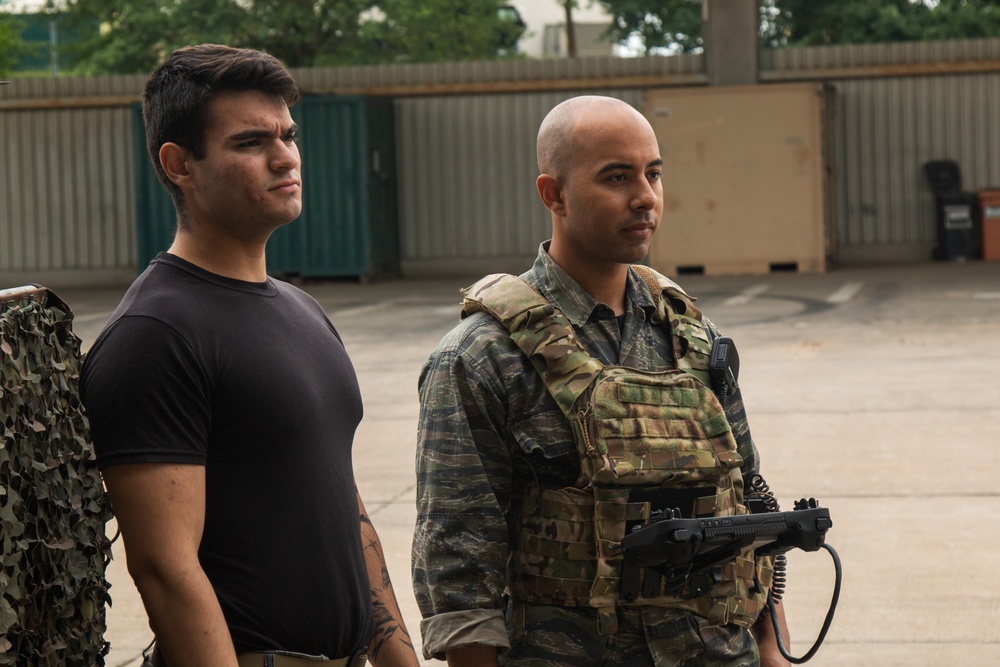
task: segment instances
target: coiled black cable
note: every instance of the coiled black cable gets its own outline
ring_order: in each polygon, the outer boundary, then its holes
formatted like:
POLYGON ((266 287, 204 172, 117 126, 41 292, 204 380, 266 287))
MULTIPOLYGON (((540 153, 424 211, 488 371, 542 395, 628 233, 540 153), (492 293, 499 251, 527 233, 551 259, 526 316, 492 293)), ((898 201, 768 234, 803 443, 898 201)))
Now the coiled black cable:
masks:
POLYGON ((774 557, 772 583, 770 593, 775 602, 781 601, 784 593, 787 580, 787 559, 785 554, 780 554, 774 557))
MULTIPOLYGON (((770 512, 779 512, 780 508, 777 498, 771 493, 770 488, 763 476, 755 472, 745 477, 745 483, 748 488, 746 495, 747 499, 755 499, 760 501, 765 511, 770 512)), ((787 559, 783 553, 774 557, 773 570, 774 574, 771 589, 771 594, 775 601, 780 601, 784 592, 786 581, 787 559)))
MULTIPOLYGON (((794 664, 802 664, 813 657, 825 639, 833 618, 839 598, 842 578, 842 568, 839 556, 831 546, 823 543, 822 547, 830 553, 835 566, 835 582, 830 606, 820 632, 813 646, 800 659, 790 655, 785 646, 777 618, 776 603, 781 601, 784 594, 787 581, 787 559, 784 553, 776 555, 774 559, 772 584, 768 600, 769 609, 779 651, 785 659, 794 664)), ((751 506, 755 500, 762 506, 764 512, 779 512, 780 508, 776 497, 771 493, 770 488, 763 476, 755 472, 747 476, 744 481, 747 488, 745 498, 751 506)))
POLYGON ((750 488, 745 494, 746 499, 750 500, 751 498, 758 499, 764 504, 764 509, 769 512, 775 512, 780 511, 780 507, 777 498, 771 493, 770 488, 763 476, 755 472, 748 475, 745 479, 745 485, 750 488))

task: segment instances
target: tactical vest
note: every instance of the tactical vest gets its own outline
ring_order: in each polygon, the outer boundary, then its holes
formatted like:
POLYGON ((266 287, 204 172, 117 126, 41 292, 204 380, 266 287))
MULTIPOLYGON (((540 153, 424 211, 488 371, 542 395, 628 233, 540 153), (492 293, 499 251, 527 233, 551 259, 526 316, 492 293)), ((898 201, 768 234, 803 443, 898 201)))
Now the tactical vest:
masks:
POLYGON ((523 482, 515 486, 509 516, 511 551, 507 576, 509 593, 516 599, 545 604, 597 607, 603 633, 612 634, 617 626, 614 607, 642 605, 684 609, 708 619, 713 624, 753 625, 766 602, 772 572, 767 558, 757 562, 751 549, 718 568, 710 585, 672 582, 653 571, 632 572, 624 561, 619 544, 628 530, 649 520, 651 511, 677 506, 685 516, 724 516, 749 512, 743 504, 742 462, 725 411, 709 384, 707 369, 712 340, 693 301, 675 283, 645 267, 634 267, 655 296, 656 319, 669 333, 677 369, 655 373, 603 364, 587 352, 565 315, 518 276, 491 274, 464 291, 463 316, 485 310, 507 327, 513 340, 529 358, 571 426, 580 456, 581 476, 576 488, 550 489, 523 482), (622 575, 642 577, 641 595, 622 600, 622 575))

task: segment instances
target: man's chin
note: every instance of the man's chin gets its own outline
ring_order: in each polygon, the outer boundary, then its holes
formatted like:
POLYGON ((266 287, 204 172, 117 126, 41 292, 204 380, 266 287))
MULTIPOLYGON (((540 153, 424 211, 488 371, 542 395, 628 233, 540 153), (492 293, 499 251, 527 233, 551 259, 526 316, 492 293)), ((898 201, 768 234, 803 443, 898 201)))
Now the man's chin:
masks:
POLYGON ((620 262, 630 264, 638 263, 645 259, 649 253, 649 243, 636 244, 628 248, 627 251, 622 253, 623 258, 620 262))

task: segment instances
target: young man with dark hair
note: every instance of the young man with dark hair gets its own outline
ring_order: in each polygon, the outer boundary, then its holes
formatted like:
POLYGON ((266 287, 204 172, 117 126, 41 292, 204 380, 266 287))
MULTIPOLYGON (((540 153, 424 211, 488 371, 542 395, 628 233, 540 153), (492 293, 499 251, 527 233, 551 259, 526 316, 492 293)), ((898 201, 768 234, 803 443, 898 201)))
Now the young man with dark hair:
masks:
POLYGON ((176 51, 149 77, 142 100, 149 152, 158 175, 175 201, 179 224, 173 244, 133 284, 87 356, 81 384, 98 459, 125 544, 129 569, 143 600, 156 638, 155 664, 172 667, 329 666, 355 664, 364 652, 377 666, 418 664, 392 590, 379 540, 356 490, 352 462, 353 437, 363 411, 356 375, 339 336, 317 302, 302 291, 266 275, 265 246, 272 232, 301 214, 301 165, 290 108, 299 97, 295 81, 276 59, 262 52, 205 44, 176 51))

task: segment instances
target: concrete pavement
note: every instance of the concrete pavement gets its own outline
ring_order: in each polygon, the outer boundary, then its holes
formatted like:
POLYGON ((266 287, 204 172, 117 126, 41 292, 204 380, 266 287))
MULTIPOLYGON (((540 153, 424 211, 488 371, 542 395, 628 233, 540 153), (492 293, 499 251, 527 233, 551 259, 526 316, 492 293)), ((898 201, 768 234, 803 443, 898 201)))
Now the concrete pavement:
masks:
MULTIPOLYGON (((738 343, 742 366, 741 381, 755 439, 762 452, 764 474, 786 509, 799 497, 814 497, 830 509, 834 525, 827 538, 843 560, 843 590, 832 629, 811 665, 893 667, 949 663, 970 667, 1000 666, 1000 577, 997 573, 1000 445, 1000 261, 837 269, 821 275, 778 274, 737 277, 683 276, 679 280, 713 320, 738 343)), ((409 584, 409 548, 414 516, 413 456, 417 413, 416 380, 421 365, 442 334, 457 320, 458 288, 475 278, 364 283, 334 281, 303 284, 320 302, 342 334, 357 369, 367 410, 355 444, 356 475, 362 496, 383 541, 391 575, 412 636, 419 642, 419 616, 409 584)), ((795 655, 804 654, 821 626, 833 584, 833 569, 827 553, 791 553, 786 601, 795 655)), ((112 645, 108 666, 139 666, 139 652, 151 638, 143 609, 125 570, 125 558, 119 542, 107 576, 113 585, 107 637, 112 645)), ((125 289, 78 290, 53 286, 76 312, 76 331, 88 347, 125 289)))

